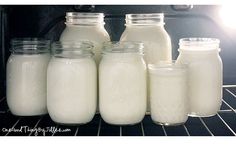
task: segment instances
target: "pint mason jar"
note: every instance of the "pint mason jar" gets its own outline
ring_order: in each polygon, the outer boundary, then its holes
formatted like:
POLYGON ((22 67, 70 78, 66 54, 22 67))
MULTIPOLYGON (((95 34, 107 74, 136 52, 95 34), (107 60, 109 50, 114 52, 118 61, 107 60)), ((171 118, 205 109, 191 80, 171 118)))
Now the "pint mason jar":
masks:
POLYGON ((177 64, 173 61, 174 62, 162 62, 155 64, 148 64, 149 73, 150 93, 151 113, 151 117, 154 122, 158 124, 167 126, 184 124, 188 118, 189 109, 188 92, 188 74, 187 65, 177 64))
POLYGON ((7 65, 6 77, 7 85, 7 103, 12 114, 19 116, 33 116, 45 114, 47 113, 46 100, 47 68, 50 57, 49 50, 50 52, 50 42, 51 41, 37 38, 21 38, 17 39, 13 39, 11 42, 11 54, 8 60, 7 65))
POLYGON ((132 42, 117 42, 113 43, 107 43, 104 45, 103 56, 99 66, 99 107, 100 113, 105 122, 112 124, 119 125, 126 125, 138 123, 142 120, 145 115, 146 109, 146 65, 143 59, 143 47, 142 43, 132 42))
POLYGON ((78 124, 84 124, 90 122, 94 116, 96 111, 97 101, 97 73, 96 64, 93 58, 92 48, 92 44, 88 42, 55 42, 52 46, 52 57, 50 61, 48 66, 47 77, 47 105, 49 114, 52 120, 57 123, 62 124, 67 124, 71 125, 78 124))
POLYGON ((179 55, 176 62, 183 63, 187 63, 189 71, 189 93, 190 107, 190 111, 189 115, 192 116, 206 117, 215 115, 221 106, 222 100, 222 71, 222 61, 219 55, 219 50, 220 52, 219 46, 220 40, 213 38, 182 38, 179 42, 179 55))
MULTIPOLYGON (((172 52, 171 41, 170 37, 164 27, 164 14, 162 13, 146 13, 142 14, 126 14, 126 22, 125 26, 126 26, 125 30, 122 35, 120 39, 120 41, 140 41, 144 43, 144 59, 147 65, 148 64, 154 64, 160 61, 171 61, 172 59, 172 52)), ((147 103, 147 110, 149 113, 150 109, 149 96, 148 94, 147 103)))
POLYGON ((94 47, 93 51, 95 55, 94 56, 95 60, 98 65, 101 58, 101 53, 103 42, 110 41, 110 39, 109 35, 105 29, 104 26, 105 25, 104 18, 104 14, 102 13, 97 13, 77 12, 67 12, 66 15, 66 27, 62 33, 60 39, 60 41, 85 41, 89 40, 93 43, 94 47))

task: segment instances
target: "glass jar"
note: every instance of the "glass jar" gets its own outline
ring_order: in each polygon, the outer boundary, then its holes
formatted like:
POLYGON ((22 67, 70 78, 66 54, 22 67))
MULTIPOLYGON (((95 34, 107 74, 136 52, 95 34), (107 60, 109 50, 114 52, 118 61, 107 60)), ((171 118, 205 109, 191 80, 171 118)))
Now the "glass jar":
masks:
MULTIPOLYGON (((172 59, 172 53, 171 40, 169 36, 164 27, 164 14, 162 13, 148 13, 146 14, 126 14, 126 25, 125 23, 126 28, 122 35, 120 39, 120 41, 140 41, 144 43, 144 59, 147 65, 148 64, 154 64, 160 61, 171 61, 172 59)), ((148 94, 147 103, 147 111, 150 111, 149 95, 148 94)))
POLYGON ((187 121, 189 110, 188 96, 187 92, 188 88, 187 75, 188 77, 187 70, 187 65, 177 64, 173 61, 172 63, 170 62, 161 62, 157 64, 149 64, 148 67, 149 71, 150 91, 151 115, 152 120, 156 123, 162 125, 168 126, 173 125, 178 125, 183 124, 187 121))
POLYGON ((46 102, 46 96, 47 68, 50 57, 49 51, 50 47, 50 41, 42 39, 34 38, 21 38, 17 39, 13 39, 11 42, 11 54, 8 60, 7 65, 7 69, 6 73, 7 79, 6 78, 7 84, 7 103, 12 114, 19 116, 33 116, 45 114, 47 113, 46 102))
POLYGON ((178 57, 177 62, 182 63, 187 63, 189 66, 188 71, 189 69, 189 88, 190 110, 190 116, 195 116, 206 117, 215 115, 220 108, 222 101, 222 72, 222 63, 221 59, 219 55, 219 46, 220 40, 213 38, 184 38, 179 40, 179 46, 180 44, 179 53, 180 53, 178 57))
POLYGON ((146 109, 146 65, 143 59, 143 44, 135 42, 117 42, 113 43, 108 43, 104 45, 103 56, 99 66, 99 107, 100 113, 103 119, 108 123, 118 125, 122 125, 133 124, 137 123, 141 121, 145 115, 146 109))
POLYGON ((96 64, 93 58, 92 48, 92 44, 88 42, 55 42, 52 46, 53 55, 50 61, 48 66, 47 79, 47 105, 49 114, 52 120, 57 123, 64 124, 84 124, 90 122, 94 116, 96 111, 97 101, 97 73, 96 64))
POLYGON ((66 27, 62 34, 61 33, 60 41, 90 41, 93 43, 94 47, 93 51, 95 54, 95 60, 98 64, 101 58, 101 51, 103 42, 110 41, 110 39, 109 35, 105 29, 104 26, 105 22, 104 21, 104 14, 102 13, 91 13, 73 12, 67 12, 66 15, 66 27))

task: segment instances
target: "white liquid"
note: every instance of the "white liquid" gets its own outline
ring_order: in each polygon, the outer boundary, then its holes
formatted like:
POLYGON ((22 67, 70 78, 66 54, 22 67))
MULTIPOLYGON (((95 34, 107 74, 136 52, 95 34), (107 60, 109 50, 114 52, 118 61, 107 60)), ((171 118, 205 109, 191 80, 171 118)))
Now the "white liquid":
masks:
MULTIPOLYGON (((172 59, 172 53, 171 42, 170 38, 168 34, 165 30, 163 26, 151 25, 148 25, 144 26, 127 26, 120 39, 122 41, 140 41, 144 43, 144 59, 147 65, 148 64, 154 64, 160 61, 171 61, 172 59)), ((149 91, 148 90, 147 103, 147 111, 150 111, 150 104, 149 99, 150 99, 149 95, 149 91)), ((149 90, 149 86, 147 89, 149 90)), ((149 85, 149 83, 146 84, 149 85)))
POLYGON ((150 75, 150 93, 151 113, 151 117, 153 121, 161 124, 168 125, 172 125, 185 123, 188 117, 188 105, 187 84, 187 71, 182 69, 160 69, 156 70, 149 70, 150 75))
POLYGON ((140 41, 144 43, 144 58, 147 64, 154 64, 160 61, 170 61, 172 60, 171 43, 169 35, 168 35, 163 26, 155 26, 157 25, 151 26, 152 25, 148 26, 127 26, 120 39, 122 41, 140 41))
POLYGON ((105 55, 101 61, 99 68, 99 95, 100 99, 99 106, 100 113, 102 117, 107 123, 114 124, 122 125, 131 124, 137 123, 141 121, 145 115, 146 109, 146 66, 143 60, 140 56, 136 54, 131 54, 117 53, 115 54, 109 54, 105 55))
POLYGON ((190 109, 190 115, 195 116, 202 116, 202 117, 215 115, 220 108, 222 100, 222 62, 218 54, 218 50, 214 51, 213 49, 213 52, 195 51, 181 52, 177 60, 177 62, 182 63, 187 63, 189 67, 189 87, 190 109))
POLYGON ((47 86, 48 84, 47 102, 48 110, 49 114, 53 121, 58 123, 69 124, 82 124, 90 122, 95 114, 97 102, 97 74, 96 65, 93 59, 88 57, 84 58, 71 59, 67 58, 59 58, 53 57, 50 62, 48 68, 48 81, 47 86))
POLYGON ((61 35, 60 40, 61 41, 90 41, 93 43, 94 47, 93 51, 95 54, 95 60, 98 65, 101 59, 101 54, 103 43, 107 41, 110 41, 110 38, 104 27, 99 25, 94 26, 90 26, 72 25, 67 25, 67 26, 61 35))
POLYGON ((7 65, 7 102, 11 112, 15 115, 24 116, 30 116, 46 114, 47 113, 46 102, 46 86, 47 72, 47 68, 50 57, 50 55, 48 54, 20 55, 14 54, 9 57, 7 65))

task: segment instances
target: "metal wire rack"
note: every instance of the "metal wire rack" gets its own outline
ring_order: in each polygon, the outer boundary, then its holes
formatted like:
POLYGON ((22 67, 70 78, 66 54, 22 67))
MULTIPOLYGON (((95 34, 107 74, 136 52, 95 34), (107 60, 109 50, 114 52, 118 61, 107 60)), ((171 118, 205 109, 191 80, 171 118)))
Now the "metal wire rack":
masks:
POLYGON ((125 126, 115 126, 105 123, 102 119, 99 114, 95 115, 95 116, 91 122, 85 125, 75 126, 71 126, 59 125, 55 123, 50 119, 49 115, 38 116, 34 117, 21 117, 13 116, 10 112, 7 106, 6 98, 0 99, 0 135, 3 136, 236 136, 236 85, 224 85, 223 88, 223 96, 222 105, 220 110, 216 116, 203 118, 193 117, 189 117, 187 122, 183 125, 170 127, 160 126, 153 123, 149 115, 146 115, 144 119, 141 123, 135 125, 125 126))

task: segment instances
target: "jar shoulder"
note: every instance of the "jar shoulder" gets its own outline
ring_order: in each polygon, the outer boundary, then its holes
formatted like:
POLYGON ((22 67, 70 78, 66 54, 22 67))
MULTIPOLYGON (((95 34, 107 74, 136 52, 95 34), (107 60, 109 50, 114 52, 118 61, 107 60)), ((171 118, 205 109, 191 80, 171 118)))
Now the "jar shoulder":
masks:
POLYGON ((166 30, 163 28, 159 29, 161 28, 156 29, 154 28, 126 28, 122 34, 120 39, 121 41, 128 40, 138 40, 142 41, 149 40, 163 40, 170 41, 170 37, 166 30))
POLYGON ((84 28, 80 27, 70 28, 66 27, 62 33, 60 39, 61 40, 89 40, 87 39, 94 41, 110 41, 110 37, 106 30, 102 27, 103 28, 84 28))

